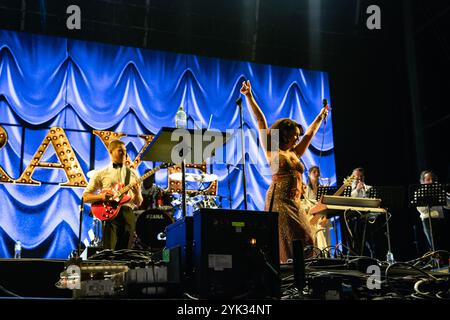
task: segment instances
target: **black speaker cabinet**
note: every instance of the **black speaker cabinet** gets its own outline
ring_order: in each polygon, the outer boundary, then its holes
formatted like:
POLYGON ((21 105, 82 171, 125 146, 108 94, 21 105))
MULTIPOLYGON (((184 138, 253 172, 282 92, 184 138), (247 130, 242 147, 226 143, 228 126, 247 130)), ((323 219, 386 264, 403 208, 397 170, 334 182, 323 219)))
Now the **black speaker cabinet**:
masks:
POLYGON ((280 294, 278 227, 278 213, 216 209, 202 209, 193 215, 193 267, 196 291, 201 298, 230 298, 243 299, 248 298, 253 299, 278 298, 280 294))
POLYGON ((192 252, 193 228, 192 217, 187 216, 166 227, 166 248, 172 253, 171 256, 178 255, 177 259, 171 258, 169 264, 169 268, 172 270, 178 269, 179 274, 182 285, 182 290, 189 293, 193 293, 193 277, 192 252))

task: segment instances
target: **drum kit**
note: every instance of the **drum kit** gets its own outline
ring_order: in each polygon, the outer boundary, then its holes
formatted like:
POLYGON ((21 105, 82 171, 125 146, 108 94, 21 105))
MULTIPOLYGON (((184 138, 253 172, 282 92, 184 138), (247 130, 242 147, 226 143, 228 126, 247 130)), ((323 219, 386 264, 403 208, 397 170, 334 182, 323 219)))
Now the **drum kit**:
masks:
MULTIPOLYGON (((154 251, 162 250, 165 245, 165 228, 182 217, 182 196, 178 193, 171 193, 154 184, 149 189, 143 191, 144 200, 139 210, 135 211, 137 217, 136 224, 136 232, 134 244, 134 248, 138 249, 154 251)), ((202 187, 205 183, 209 183, 218 180, 218 176, 214 174, 203 174, 186 173, 185 177, 186 183, 199 183, 200 187, 191 190, 186 197, 187 216, 191 216, 196 212, 202 208, 219 208, 220 206, 218 202, 219 196, 210 195, 206 193, 202 187)), ((181 173, 177 173, 170 174, 169 178, 174 181, 182 181, 181 173)))
MULTIPOLYGON (((143 190, 143 203, 139 209, 135 210, 136 218, 136 226, 134 244, 134 249, 154 251, 162 250, 165 245, 165 228, 182 217, 182 198, 181 194, 175 192, 171 193, 153 183, 147 190, 143 190)), ((186 173, 185 178, 186 184, 191 183, 191 186, 195 186, 186 196, 187 216, 191 216, 196 212, 202 208, 219 208, 220 206, 218 199, 222 197, 208 194, 203 187, 206 184, 218 180, 218 176, 214 174, 204 174, 186 173)), ((169 175, 170 180, 175 181, 181 181, 182 177, 180 171, 169 175)), ((94 219, 95 230, 97 242, 100 242, 97 233, 98 225, 101 225, 101 221, 94 219)), ((88 178, 92 178, 95 174, 97 170, 92 170, 87 173, 88 178)))

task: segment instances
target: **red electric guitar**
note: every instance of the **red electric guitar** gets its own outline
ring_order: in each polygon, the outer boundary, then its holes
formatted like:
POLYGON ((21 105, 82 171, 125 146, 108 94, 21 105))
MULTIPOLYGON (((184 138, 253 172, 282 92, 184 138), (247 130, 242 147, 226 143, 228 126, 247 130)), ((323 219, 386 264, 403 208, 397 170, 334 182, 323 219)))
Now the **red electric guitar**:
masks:
POLYGON ((102 221, 109 220, 113 220, 118 214, 122 205, 130 201, 131 197, 127 193, 131 188, 140 183, 152 175, 157 171, 161 169, 169 167, 174 164, 167 163, 156 167, 142 176, 142 177, 135 182, 130 184, 125 187, 123 183, 118 183, 114 185, 111 189, 106 189, 101 191, 101 193, 106 193, 107 190, 110 190, 114 192, 114 196, 112 196, 109 200, 102 202, 98 202, 92 203, 91 207, 91 211, 94 216, 98 219, 102 221))

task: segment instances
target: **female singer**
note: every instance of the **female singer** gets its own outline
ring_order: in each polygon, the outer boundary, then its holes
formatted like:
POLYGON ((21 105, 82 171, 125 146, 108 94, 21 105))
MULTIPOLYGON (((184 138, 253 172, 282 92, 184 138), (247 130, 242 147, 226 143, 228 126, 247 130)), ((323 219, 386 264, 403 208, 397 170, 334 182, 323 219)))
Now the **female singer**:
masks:
POLYGON ((248 102, 257 121, 262 143, 269 142, 264 146, 272 171, 272 182, 266 194, 265 208, 267 212, 272 201, 272 211, 278 212, 280 261, 284 263, 293 257, 292 240, 300 240, 304 246, 313 245, 313 233, 306 215, 301 205, 300 199, 302 192, 302 175, 304 168, 299 159, 307 149, 325 117, 329 114, 327 107, 322 108, 319 114, 305 132, 300 124, 293 120, 286 118, 278 119, 269 129, 264 115, 253 96, 250 81, 244 81, 240 90, 248 102), (271 136, 279 133, 279 147, 272 151, 271 142, 271 136), (268 136, 265 140, 263 135, 268 136))

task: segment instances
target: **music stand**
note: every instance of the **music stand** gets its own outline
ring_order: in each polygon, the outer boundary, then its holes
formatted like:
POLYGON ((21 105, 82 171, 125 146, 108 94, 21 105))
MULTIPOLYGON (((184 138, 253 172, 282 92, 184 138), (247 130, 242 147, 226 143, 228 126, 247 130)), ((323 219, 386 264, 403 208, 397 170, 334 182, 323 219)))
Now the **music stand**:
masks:
MULTIPOLYGON (((317 195, 316 199, 319 203, 323 195, 334 195, 338 189, 336 186, 318 186, 317 195)), ((336 215, 329 220, 331 220, 332 225, 334 232, 336 243, 335 249, 334 256, 337 257, 336 248, 337 250, 338 240, 338 234, 336 222, 336 215)))
POLYGON ((318 200, 319 202, 322 196, 323 195, 334 195, 338 189, 337 187, 333 186, 318 186, 317 194, 316 198, 317 202, 318 200))
MULTIPOLYGON (((339 188, 335 186, 319 186, 318 189, 316 200, 319 201, 322 195, 334 195, 337 191, 339 188)), ((351 197, 351 187, 349 186, 347 186, 344 190, 342 194, 343 197, 351 197)))
POLYGON ((382 207, 386 209, 386 233, 388 248, 387 256, 387 260, 391 265, 394 261, 394 257, 392 251, 391 245, 389 224, 388 209, 398 209, 403 208, 404 194, 404 188, 400 186, 372 186, 367 192, 367 198, 381 199, 382 207))
POLYGON ((432 206, 440 206, 446 204, 446 192, 445 188, 443 184, 434 183, 430 184, 409 185, 409 199, 410 205, 417 207, 428 207, 428 213, 432 251, 435 252, 435 246, 430 213, 432 206))
POLYGON ((372 186, 367 192, 367 198, 381 199, 383 208, 395 209, 400 209, 404 207, 404 187, 400 186, 372 186))
POLYGON ((221 147, 231 138, 231 134, 214 130, 200 129, 184 129, 167 127, 163 127, 155 136, 147 148, 142 158, 145 161, 153 161, 157 162, 181 164, 182 180, 181 186, 182 190, 182 218, 186 217, 186 191, 185 164, 192 164, 201 163, 207 159, 215 155, 215 150, 221 147))

